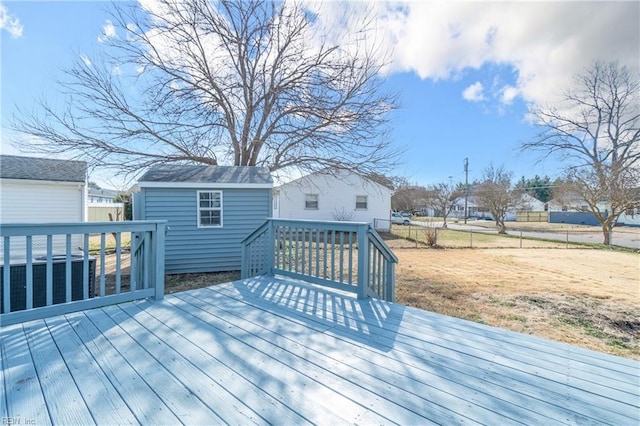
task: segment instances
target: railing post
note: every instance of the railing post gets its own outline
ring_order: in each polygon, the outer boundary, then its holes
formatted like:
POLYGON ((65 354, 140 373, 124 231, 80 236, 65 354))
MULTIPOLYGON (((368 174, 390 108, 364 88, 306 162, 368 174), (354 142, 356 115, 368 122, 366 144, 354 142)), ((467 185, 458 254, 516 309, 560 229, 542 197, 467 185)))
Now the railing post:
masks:
MULTIPOLYGON (((152 238, 152 257, 155 261, 153 263, 155 267, 153 272, 153 276, 155 292, 154 298, 159 300, 164 297, 165 260, 165 239, 166 223, 158 223, 156 226, 154 238, 152 238)), ((152 267, 149 264, 147 268, 152 267)))
POLYGON ((267 275, 272 276, 274 275, 275 253, 276 248, 275 245, 275 227, 272 219, 267 219, 267 248, 266 258, 267 266, 266 271, 267 275))
POLYGON ((368 293, 369 279, 369 244, 367 235, 368 229, 368 224, 358 225, 358 276, 357 299, 365 299, 368 293))
POLYGON ((395 302, 395 262, 386 259, 387 266, 386 289, 385 294, 386 292, 386 301, 395 302))
POLYGON ((241 279, 245 279, 248 278, 248 274, 249 248, 249 244, 245 242, 242 243, 241 258, 241 279))

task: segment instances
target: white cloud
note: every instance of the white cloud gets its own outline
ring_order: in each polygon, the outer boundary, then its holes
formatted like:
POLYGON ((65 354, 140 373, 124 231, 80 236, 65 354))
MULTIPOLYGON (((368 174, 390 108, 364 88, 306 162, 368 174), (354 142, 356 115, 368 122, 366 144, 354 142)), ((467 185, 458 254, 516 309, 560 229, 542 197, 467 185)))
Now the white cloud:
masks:
POLYGON ((104 25, 103 26, 103 33, 97 37, 98 42, 103 43, 109 39, 115 37, 116 35, 116 30, 114 25, 110 20, 106 20, 104 25))
POLYGON ((462 94, 463 98, 468 101, 475 102, 484 101, 483 86, 480 82, 476 82, 465 89, 462 94))
POLYGON ((18 38, 22 36, 23 32, 23 27, 18 18, 10 14, 8 10, 4 5, 0 4, 0 30, 4 30, 8 32, 12 38, 18 38))
MULTIPOLYGON (((542 103, 554 100, 570 82, 572 76, 582 71, 595 60, 616 61, 637 70, 640 66, 640 2, 601 1, 597 2, 558 1, 550 2, 415 1, 407 3, 376 2, 374 9, 379 18, 375 23, 379 39, 387 43, 385 51, 394 50, 391 72, 413 72, 423 79, 454 79, 471 70, 477 70, 490 64, 513 68, 516 77, 506 90, 485 86, 485 98, 496 99, 507 105, 516 95, 529 103, 542 103)), ((337 2, 323 2, 325 9, 335 9, 328 19, 344 19, 337 9, 344 11, 344 6, 337 2)))
MULTIPOLYGON (((407 22, 406 36, 400 40, 396 48, 397 69, 414 71, 423 78, 449 78, 469 68, 478 68, 491 63, 510 65, 519 72, 515 88, 529 102, 543 102, 555 97, 574 74, 582 70, 594 60, 617 60, 636 68, 640 63, 640 35, 638 19, 640 12, 640 4, 636 2, 529 2, 525 3, 483 2, 412 2, 407 22)), ((506 99, 515 93, 509 89, 506 99)))
POLYGON ((502 90, 501 103, 508 105, 510 105, 515 97, 518 96, 519 92, 517 88, 512 86, 505 86, 502 90))

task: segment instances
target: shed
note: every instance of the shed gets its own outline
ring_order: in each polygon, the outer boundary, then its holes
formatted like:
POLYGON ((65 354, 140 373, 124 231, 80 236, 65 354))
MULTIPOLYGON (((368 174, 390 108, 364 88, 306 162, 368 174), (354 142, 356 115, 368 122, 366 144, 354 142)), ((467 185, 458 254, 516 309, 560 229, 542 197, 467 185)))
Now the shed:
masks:
POLYGON ((151 167, 139 180, 137 185, 139 190, 133 197, 133 217, 137 220, 167 220, 169 229, 165 246, 165 267, 168 274, 202 272, 236 271, 241 269, 241 241, 259 226, 270 216, 273 182, 268 169, 256 167, 190 165, 163 165, 151 167))

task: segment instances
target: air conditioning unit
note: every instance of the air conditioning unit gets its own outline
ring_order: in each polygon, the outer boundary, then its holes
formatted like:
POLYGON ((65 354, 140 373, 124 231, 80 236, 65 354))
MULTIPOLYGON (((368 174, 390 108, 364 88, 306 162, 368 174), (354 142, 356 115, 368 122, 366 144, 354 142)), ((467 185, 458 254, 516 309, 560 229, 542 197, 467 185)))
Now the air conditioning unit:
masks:
MULTIPOLYGON (((26 310, 26 259, 11 259, 10 270, 10 311, 26 310)), ((33 271, 33 308, 46 306, 46 256, 35 256, 32 261, 33 271)), ((53 255, 52 269, 53 275, 53 304, 66 303, 66 254, 53 255)), ((84 254, 71 254, 71 301, 83 300, 83 268, 84 254)), ((96 262, 94 257, 90 256, 88 261, 89 265, 88 287, 89 297, 93 297, 95 289, 95 276, 96 262)), ((0 313, 4 313, 4 269, 6 265, 0 263, 0 313)))

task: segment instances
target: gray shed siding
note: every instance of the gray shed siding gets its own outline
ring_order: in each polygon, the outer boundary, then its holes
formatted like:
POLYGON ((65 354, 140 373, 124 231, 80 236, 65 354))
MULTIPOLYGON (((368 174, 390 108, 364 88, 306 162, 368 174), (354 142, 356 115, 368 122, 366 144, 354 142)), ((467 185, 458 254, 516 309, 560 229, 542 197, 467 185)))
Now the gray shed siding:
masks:
POLYGON ((167 274, 184 273, 230 271, 241 270, 241 241, 250 233, 263 223, 270 214, 271 204, 271 189, 220 189, 213 186, 206 188, 143 188, 136 198, 136 218, 151 220, 158 219, 167 220, 169 229, 165 244, 166 260, 165 266, 167 274), (197 191, 223 191, 223 228, 197 228, 197 191))

